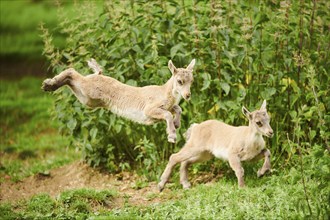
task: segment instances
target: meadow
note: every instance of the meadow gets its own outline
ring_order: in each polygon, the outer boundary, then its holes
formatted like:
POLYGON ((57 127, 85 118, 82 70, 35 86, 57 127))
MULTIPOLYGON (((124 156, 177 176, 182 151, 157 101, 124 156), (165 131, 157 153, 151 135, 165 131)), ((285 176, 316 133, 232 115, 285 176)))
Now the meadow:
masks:
POLYGON ((18 81, 10 81, 2 80, 0 91, 1 92, 0 115, 2 119, 0 124, 1 134, 1 139, 0 143, 1 151, 1 182, 6 178, 10 178, 11 181, 18 181, 25 177, 41 172, 45 172, 54 167, 59 166, 72 161, 78 158, 74 149, 68 147, 69 143, 67 139, 58 134, 58 124, 51 114, 49 107, 54 104, 54 100, 45 94, 41 93, 40 87, 41 79, 35 78, 24 78, 18 81))
MULTIPOLYGON (((21 14, 36 10, 36 16, 25 20, 20 29, 40 29, 15 40, 19 43, 11 48, 3 46, 9 44, 10 36, 1 35, 1 56, 12 56, 20 52, 22 57, 42 53, 48 60, 50 70, 55 74, 70 66, 85 74, 89 72, 85 61, 93 57, 103 66, 106 74, 128 84, 140 86, 163 83, 171 76, 166 66, 169 58, 178 66, 186 66, 192 58, 197 58, 191 102, 182 102, 182 125, 178 132, 178 144, 166 143, 165 125, 161 123, 151 126, 138 125, 115 115, 104 109, 89 109, 81 105, 66 87, 50 95, 40 90, 42 78, 24 77, 15 81, 1 79, 0 92, 0 157, 0 219, 329 219, 330 182, 329 131, 330 121, 329 66, 329 3, 325 1, 276 1, 255 3, 242 1, 106 1, 96 5, 92 1, 79 4, 64 4, 59 9, 47 11, 47 1, 41 3, 21 2, 27 9, 21 14), (236 176, 227 163, 217 159, 205 163, 193 165, 190 169, 191 189, 183 190, 180 186, 177 167, 166 189, 160 193, 156 185, 170 154, 178 151, 185 142, 183 134, 192 123, 214 118, 236 125, 247 123, 241 112, 242 104, 253 110, 259 106, 264 98, 267 102, 275 137, 265 140, 271 152, 272 172, 258 179, 256 173, 263 161, 244 164, 246 188, 238 189, 236 176), (37 24, 47 14, 44 26, 37 24), (37 48, 28 48, 33 43, 37 48)), ((23 6, 1 1, 1 24, 2 30, 12 30, 12 26, 20 26, 18 19, 8 12, 2 14, 5 4, 7 9, 23 6)))
POLYGON ((41 59, 43 48, 44 47, 43 42, 38 31, 39 25, 45 25, 55 31, 54 32, 53 38, 57 45, 61 47, 65 46, 65 37, 60 32, 56 31, 56 27, 59 21, 58 13, 62 10, 57 6, 61 5, 62 9, 67 12, 69 17, 74 8, 74 4, 69 1, 60 2, 44 1, 37 2, 29 1, 1 1, 0 14, 1 23, 0 46, 0 53, 1 57, 11 57, 12 59, 23 58, 32 61, 37 59, 41 59))
MULTIPOLYGON (((314 178, 315 170, 327 172, 328 167, 321 163, 314 160, 315 156, 326 157, 322 148, 318 148, 310 155, 303 155, 304 167, 309 169, 302 177, 300 164, 275 166, 271 174, 259 179, 256 175, 257 168, 261 163, 246 164, 246 188, 240 190, 237 186, 235 174, 230 170, 229 166, 219 160, 213 160, 208 164, 213 170, 198 167, 194 166, 191 172, 193 185, 191 190, 182 190, 178 180, 178 175, 174 175, 167 188, 161 193, 157 192, 156 183, 140 175, 127 186, 139 195, 144 188, 149 190, 143 195, 148 202, 139 201, 136 205, 130 202, 130 198, 136 196, 120 190, 115 187, 100 190, 93 188, 80 188, 63 191, 55 196, 51 196, 46 192, 33 195, 30 198, 1 202, 0 207, 1 219, 8 219, 127 219, 257 219, 297 219, 310 218, 327 219, 329 208, 328 200, 329 196, 328 188, 322 187, 320 179, 314 178), (118 205, 118 198, 125 198, 123 203, 118 205)), ((10 81, 1 81, 1 118, 6 118, 1 123, 1 160, 0 179, 3 188, 5 182, 23 182, 26 177, 30 176, 47 175, 51 176, 54 168, 71 163, 81 158, 81 153, 72 148, 67 138, 60 135, 57 130, 59 126, 50 110, 54 103, 54 97, 40 92, 41 79, 35 78, 26 78, 14 83, 10 81)), ((43 181, 39 181, 39 187, 43 186, 43 181)))
MULTIPOLYGON (((157 192, 155 181, 150 181, 142 176, 138 176, 128 187, 140 194, 142 188, 148 188, 152 193, 145 193, 147 205, 141 201, 137 204, 131 204, 129 198, 135 196, 113 188, 99 190, 92 188, 81 188, 66 190, 55 196, 51 196, 45 192, 34 195, 27 199, 19 199, 14 202, 1 202, 0 211, 2 219, 104 219, 214 219, 222 218, 235 219, 299 219, 313 217, 324 219, 328 217, 329 206, 326 202, 329 198, 328 189, 320 187, 321 181, 314 177, 314 170, 323 169, 325 173, 328 168, 312 159, 315 155, 326 157, 322 148, 314 149, 313 154, 303 156, 304 166, 310 169, 304 177, 305 185, 303 184, 300 165, 275 166, 271 174, 259 179, 256 175, 257 168, 261 163, 247 164, 245 176, 247 187, 243 189, 238 189, 235 175, 225 163, 215 160, 208 164, 213 170, 202 171, 197 165, 191 170, 193 186, 191 190, 182 190, 176 174, 171 182, 162 193, 157 192), (117 198, 126 198, 122 205, 118 205, 117 198), (309 203, 311 210, 308 209, 307 203, 309 203), (219 167, 214 168, 215 164, 219 167)), ((67 138, 59 134, 57 130, 59 125, 50 110, 54 104, 54 97, 41 92, 39 87, 42 80, 37 78, 26 78, 17 82, 7 81, 1 81, 1 118, 6 119, 1 121, 1 160, 0 179, 1 183, 10 181, 15 183, 23 181, 27 176, 52 174, 53 169, 80 159, 81 153, 72 148, 67 138)))

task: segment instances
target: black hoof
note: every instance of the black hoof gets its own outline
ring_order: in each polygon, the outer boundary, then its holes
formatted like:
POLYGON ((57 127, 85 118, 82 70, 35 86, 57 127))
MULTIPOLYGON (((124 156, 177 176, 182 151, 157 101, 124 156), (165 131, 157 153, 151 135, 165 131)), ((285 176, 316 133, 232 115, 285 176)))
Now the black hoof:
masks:
POLYGON ((42 85, 41 89, 45 91, 54 91, 58 89, 58 86, 54 84, 52 84, 50 83, 51 79, 46 79, 42 84, 42 85))

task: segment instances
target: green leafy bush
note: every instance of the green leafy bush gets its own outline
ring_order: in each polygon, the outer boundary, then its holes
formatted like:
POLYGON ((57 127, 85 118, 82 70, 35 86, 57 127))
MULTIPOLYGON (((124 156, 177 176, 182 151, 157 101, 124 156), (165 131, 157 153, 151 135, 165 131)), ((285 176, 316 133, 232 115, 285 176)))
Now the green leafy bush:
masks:
POLYGON ((55 110, 57 117, 62 123, 62 131, 71 137, 75 145, 82 149, 85 159, 92 165, 96 166, 100 165, 112 170, 126 169, 133 166, 144 167, 146 173, 159 173, 163 164, 176 147, 181 147, 184 142, 182 135, 191 123, 216 118, 235 125, 246 124, 241 113, 241 106, 245 105, 252 109, 260 105, 263 99, 268 100, 268 108, 272 117, 271 124, 275 132, 274 138, 268 141, 277 167, 284 157, 290 162, 293 154, 303 151, 299 148, 307 150, 317 144, 329 149, 330 105, 329 82, 330 77, 329 46, 329 1, 280 1, 272 1, 265 3, 255 4, 242 1, 141 1, 105 1, 102 13, 95 13, 93 3, 87 3, 77 8, 75 20, 67 20, 64 15, 59 29, 67 36, 66 49, 58 50, 53 44, 48 30, 42 27, 45 46, 44 53, 50 61, 55 74, 70 66, 76 68, 81 74, 90 74, 85 61, 93 57, 105 68, 105 74, 131 85, 142 86, 153 84, 163 84, 170 76, 167 66, 168 59, 172 59, 176 66, 186 66, 192 58, 198 59, 194 72, 195 79, 192 90, 192 99, 190 103, 182 102, 182 125, 178 132, 178 145, 172 145, 166 142, 165 123, 159 123, 152 126, 139 125, 118 117, 104 109, 88 109, 80 104, 68 89, 62 89, 56 93, 57 99, 55 110))

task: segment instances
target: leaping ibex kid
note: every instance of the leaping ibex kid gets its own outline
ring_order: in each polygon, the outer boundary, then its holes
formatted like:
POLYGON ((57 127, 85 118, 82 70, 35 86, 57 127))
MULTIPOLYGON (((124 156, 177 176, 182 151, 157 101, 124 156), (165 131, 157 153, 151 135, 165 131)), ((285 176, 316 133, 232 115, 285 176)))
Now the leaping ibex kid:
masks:
POLYGON ((84 76, 78 73, 75 69, 71 68, 65 70, 53 78, 44 80, 41 88, 45 91, 54 91, 65 85, 69 86, 72 91, 81 103, 93 108, 100 107, 106 108, 118 115, 139 123, 149 125, 161 120, 166 120, 167 126, 168 142, 176 143, 176 130, 180 125, 180 117, 182 110, 178 104, 182 96, 185 100, 189 100, 191 96, 190 87, 193 81, 193 68, 195 64, 195 59, 193 59, 187 68, 176 68, 170 59, 168 66, 173 76, 163 85, 153 85, 142 87, 136 87, 124 84, 113 78, 102 75, 102 69, 93 58, 88 64, 90 68, 94 70, 94 74, 84 76))

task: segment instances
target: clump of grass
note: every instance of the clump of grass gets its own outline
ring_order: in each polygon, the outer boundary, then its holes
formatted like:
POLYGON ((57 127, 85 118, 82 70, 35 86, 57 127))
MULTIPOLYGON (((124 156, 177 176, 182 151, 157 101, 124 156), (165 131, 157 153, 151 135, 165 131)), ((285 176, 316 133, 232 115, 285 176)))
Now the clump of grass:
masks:
POLYGON ((32 214, 40 217, 44 217, 48 214, 52 212, 49 211, 52 210, 56 207, 56 202, 47 194, 40 194, 31 198, 29 202, 28 201, 27 206, 26 208, 27 212, 32 213, 32 214))
POLYGON ((93 189, 78 189, 74 190, 70 190, 63 192, 60 196, 55 199, 46 194, 39 194, 26 201, 23 201, 15 205, 8 204, 0 204, 0 219, 14 219, 18 218, 33 219, 50 219, 54 218, 57 219, 61 218, 66 219, 84 219, 96 211, 100 212, 107 209, 111 206, 112 200, 117 194, 115 191, 107 190, 98 191, 93 189))
POLYGON ((15 206, 14 208, 10 203, 3 203, 5 204, 0 204, 0 218, 3 219, 18 219, 22 218, 20 214, 14 211, 15 206))
POLYGON ((66 207, 70 209, 70 208, 75 209, 84 207, 88 209, 88 210, 84 209, 82 210, 88 211, 90 208, 101 205, 102 206, 109 206, 111 198, 115 196, 117 194, 113 191, 107 190, 99 191, 88 189, 79 189, 75 190, 72 190, 63 192, 60 196, 59 198, 59 202, 63 203, 66 207))

